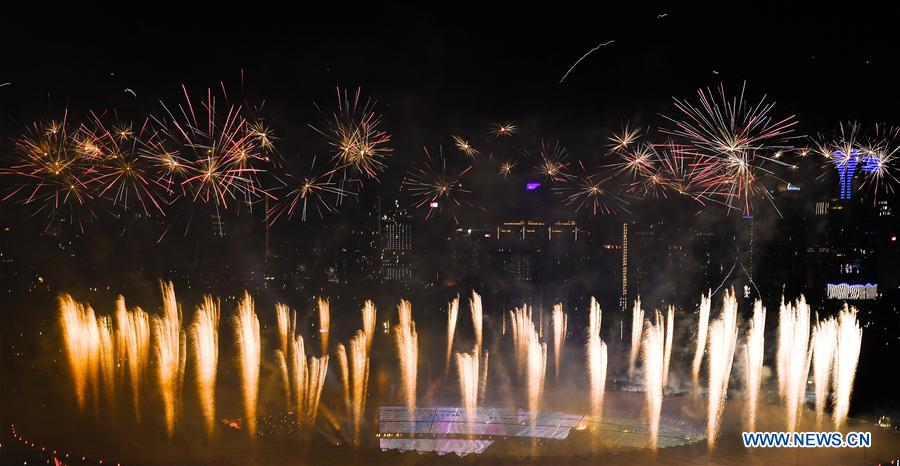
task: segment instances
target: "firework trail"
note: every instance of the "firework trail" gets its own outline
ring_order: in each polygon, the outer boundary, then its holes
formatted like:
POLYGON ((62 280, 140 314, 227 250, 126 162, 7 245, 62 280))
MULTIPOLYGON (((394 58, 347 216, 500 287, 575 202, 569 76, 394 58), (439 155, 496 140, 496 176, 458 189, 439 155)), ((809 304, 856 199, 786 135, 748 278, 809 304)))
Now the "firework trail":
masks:
POLYGON ((127 370, 132 394, 132 401, 136 419, 140 424, 141 416, 141 409, 140 392, 150 352, 150 316, 140 308, 136 306, 130 313, 126 308, 124 297, 118 296, 116 304, 117 342, 119 358, 124 360, 123 366, 127 370))
POLYGON ((459 384, 460 394, 466 417, 466 421, 471 425, 474 421, 476 417, 477 404, 479 391, 479 354, 473 351, 472 353, 455 353, 459 384))
POLYGON ((317 302, 321 348, 321 354, 325 356, 328 352, 328 344, 330 329, 330 305, 328 299, 319 298, 317 302))
POLYGON ((675 310, 673 306, 668 307, 665 329, 665 345, 664 349, 663 372, 662 384, 664 391, 667 386, 670 363, 671 358, 674 334, 674 316, 675 310))
POLYGON ((566 336, 567 318, 567 314, 563 312, 562 304, 554 304, 552 312, 553 340, 554 344, 555 377, 558 381, 560 370, 561 358, 566 336))
POLYGON ((631 343, 629 357, 629 369, 628 371, 629 377, 633 377, 636 362, 641 339, 644 319, 644 312, 641 307, 640 298, 636 298, 632 312, 631 343))
POLYGON ((607 346, 603 341, 600 334, 602 317, 602 312, 596 300, 592 297, 590 301, 590 309, 588 339, 586 347, 587 362, 590 385, 590 403, 592 416, 598 419, 602 416, 608 359, 607 346))
POLYGON ((398 306, 398 325, 394 329, 403 385, 404 396, 409 415, 413 416, 415 412, 418 357, 418 339, 414 322, 411 316, 411 305, 409 301, 401 300, 398 306))
POLYGON ((648 410, 648 448, 655 452, 658 447, 659 427, 664 390, 662 383, 664 366, 664 326, 657 312, 656 324, 652 324, 648 321, 644 322, 643 340, 641 345, 645 388, 644 387, 648 410))
POLYGON ((848 308, 846 303, 838 318, 836 357, 834 367, 834 407, 833 416, 835 429, 840 429, 846 421, 849 410, 851 396, 861 347, 862 331, 856 316, 857 310, 852 307, 848 308))
POLYGON ((751 432, 756 430, 756 418, 761 380, 761 374, 763 366, 766 310, 760 300, 755 300, 753 314, 745 341, 745 358, 746 410, 745 431, 751 432))
POLYGON ((706 343, 711 305, 711 292, 706 295, 702 295, 699 310, 699 314, 697 330, 697 340, 695 352, 692 364, 692 383, 694 393, 698 393, 700 371, 703 358, 706 347, 706 343))
POLYGON ((812 338, 812 367, 815 395, 816 426, 820 427, 824 416, 824 412, 831 381, 837 341, 837 322, 830 318, 817 323, 813 329, 812 338))
POLYGON ((473 290, 472 296, 469 302, 475 340, 475 352, 480 353, 482 348, 483 328, 483 312, 481 296, 473 290))
POLYGON ((241 375, 242 393, 247 432, 251 438, 255 438, 257 421, 256 415, 258 399, 260 366, 261 362, 261 347, 259 322, 254 309, 254 301, 246 291, 243 298, 238 304, 237 315, 233 316, 232 321, 235 332, 235 343, 238 353, 238 363, 241 375))
POLYGON ((214 432, 215 424, 215 387, 217 374, 218 352, 218 326, 220 315, 220 304, 210 296, 204 296, 201 305, 197 308, 194 321, 191 326, 190 333, 196 370, 196 380, 199 400, 204 419, 207 436, 211 438, 214 432))
POLYGON ((180 307, 176 299, 174 288, 171 282, 160 282, 163 299, 163 316, 154 316, 151 320, 155 354, 157 363, 157 378, 164 407, 167 435, 171 438, 174 434, 181 403, 181 395, 186 357, 185 333, 182 328, 182 319, 180 307))
POLYGON ((783 393, 786 409, 788 431, 794 432, 799 422, 800 414, 805 394, 811 355, 809 350, 810 330, 810 309, 802 295, 793 305, 782 303, 779 312, 779 342, 777 358, 779 373, 780 389, 783 393))
POLYGON ((446 378, 449 372, 451 354, 458 312, 459 302, 459 297, 457 296, 448 304, 447 345, 444 376, 446 378))
POLYGON ((366 344, 367 354, 371 349, 371 345, 374 340, 376 320, 376 308, 374 302, 370 300, 365 300, 362 310, 362 318, 363 332, 366 337, 366 344))
POLYGON ((591 49, 577 60, 567 71, 562 77, 559 82, 561 85, 563 82, 575 68, 577 65, 591 54, 601 48, 615 43, 615 40, 610 40, 597 45, 591 49))
POLYGON ((726 290, 723 299, 723 307, 720 316, 709 326, 709 373, 707 425, 707 444, 709 449, 714 449, 718 439, 722 415, 724 408, 737 340, 737 302, 733 292, 726 290))

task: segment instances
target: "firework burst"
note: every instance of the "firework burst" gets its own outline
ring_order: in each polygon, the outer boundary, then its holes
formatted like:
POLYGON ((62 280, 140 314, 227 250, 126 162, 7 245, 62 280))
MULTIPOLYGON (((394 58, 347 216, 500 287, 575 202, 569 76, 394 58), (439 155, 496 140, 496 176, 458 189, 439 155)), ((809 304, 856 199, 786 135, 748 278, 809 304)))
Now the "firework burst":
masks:
POLYGON ((471 143, 467 140, 459 136, 453 135, 452 139, 455 146, 460 152, 470 157, 473 157, 479 154, 479 151, 473 147, 471 143))
POLYGON ((441 149, 435 159, 426 148, 422 150, 425 156, 408 173, 403 183, 410 193, 416 209, 426 209, 426 219, 432 218, 443 209, 447 210, 455 223, 460 223, 455 210, 464 206, 475 207, 466 199, 470 192, 464 183, 465 177, 471 170, 472 165, 468 164, 457 170, 450 169, 441 149))
POLYGON ((516 125, 512 123, 508 122, 497 122, 491 126, 490 134, 497 138, 504 138, 509 137, 516 133, 518 129, 516 125))
POLYGON ((371 100, 361 101, 361 89, 357 88, 356 92, 351 95, 347 90, 337 88, 338 108, 328 122, 328 127, 323 130, 310 126, 315 131, 327 138, 333 150, 332 160, 335 170, 351 175, 377 179, 385 167, 384 159, 392 154, 393 150, 386 145, 391 141, 391 136, 381 129, 381 116, 374 112, 375 102, 371 100))

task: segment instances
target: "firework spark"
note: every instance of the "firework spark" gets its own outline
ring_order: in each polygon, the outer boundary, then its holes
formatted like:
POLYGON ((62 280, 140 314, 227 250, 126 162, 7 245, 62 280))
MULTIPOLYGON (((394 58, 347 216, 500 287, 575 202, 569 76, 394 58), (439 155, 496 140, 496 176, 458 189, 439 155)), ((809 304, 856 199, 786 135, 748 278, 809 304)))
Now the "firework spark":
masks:
POLYGON ((171 438, 174 433, 181 405, 181 395, 186 357, 185 344, 185 333, 182 328, 182 320, 181 311, 174 292, 174 287, 171 282, 161 282, 163 301, 163 316, 153 316, 151 320, 154 339, 154 348, 156 357, 158 382, 163 403, 167 434, 171 438))
POLYGON ((759 299, 754 302, 754 311, 746 337, 744 349, 746 405, 745 427, 747 431, 756 431, 756 418, 763 366, 766 310, 759 299))
POLYGON ((694 392, 697 393, 699 385, 699 377, 701 365, 706 347, 706 343, 711 305, 711 291, 706 295, 702 295, 699 310, 697 329, 697 336, 695 352, 692 362, 692 380, 694 392))
POLYGON ((459 298, 457 295, 448 305, 447 341, 447 345, 444 374, 446 378, 449 372, 453 341, 455 332, 459 305, 459 298))
POLYGON ((459 136, 454 135, 452 138, 454 144, 459 151, 464 154, 470 157, 473 157, 479 154, 479 151, 473 147, 469 141, 459 136))
POLYGON ((509 137, 516 133, 518 128, 515 124, 508 122, 498 122, 492 125, 490 132, 495 138, 502 138, 509 137))
POLYGON ((381 116, 374 112, 375 102, 371 100, 361 101, 361 89, 357 88, 356 92, 352 95, 346 90, 337 89, 338 110, 333 114, 326 130, 320 130, 311 125, 313 129, 327 138, 334 151, 332 159, 336 171, 340 171, 347 175, 358 175, 376 179, 385 168, 384 159, 391 155, 394 150, 387 146, 391 140, 391 136, 381 129, 381 116))
POLYGON ((426 147, 423 159, 411 169, 403 183, 409 191, 414 203, 414 208, 426 208, 426 219, 431 218, 445 208, 449 212, 455 223, 460 223, 455 210, 463 206, 474 207, 466 198, 470 192, 464 183, 464 178, 471 169, 473 165, 466 165, 462 168, 457 170, 449 169, 441 149, 438 160, 434 160, 426 147))
POLYGON ((709 327, 709 358, 707 426, 707 444, 709 449, 713 449, 717 442, 721 425, 721 420, 727 393, 737 340, 737 302, 733 292, 726 290, 723 299, 723 306, 721 314, 709 327))
POLYGON ((834 399, 835 397, 833 416, 835 429, 840 429, 846 421, 849 410, 851 396, 861 348, 862 332, 857 319, 857 309, 845 305, 838 317, 837 340, 836 356, 834 366, 834 399))
POLYGON ((403 391, 409 415, 414 416, 416 402, 416 392, 418 361, 418 338, 415 327, 415 323, 411 316, 411 305, 409 301, 401 300, 398 306, 398 324, 393 327, 396 337, 396 343, 401 372, 403 391))

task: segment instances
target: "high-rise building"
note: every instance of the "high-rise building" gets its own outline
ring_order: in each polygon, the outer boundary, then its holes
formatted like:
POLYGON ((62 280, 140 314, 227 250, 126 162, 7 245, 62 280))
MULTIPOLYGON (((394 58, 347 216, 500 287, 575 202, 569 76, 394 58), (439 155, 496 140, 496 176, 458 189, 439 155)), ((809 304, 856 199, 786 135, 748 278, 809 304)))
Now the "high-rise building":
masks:
POLYGON ((400 205, 399 201, 395 200, 391 207, 381 214, 379 233, 382 248, 381 261, 381 275, 383 280, 408 281, 411 277, 411 266, 412 232, 411 217, 408 211, 400 205))

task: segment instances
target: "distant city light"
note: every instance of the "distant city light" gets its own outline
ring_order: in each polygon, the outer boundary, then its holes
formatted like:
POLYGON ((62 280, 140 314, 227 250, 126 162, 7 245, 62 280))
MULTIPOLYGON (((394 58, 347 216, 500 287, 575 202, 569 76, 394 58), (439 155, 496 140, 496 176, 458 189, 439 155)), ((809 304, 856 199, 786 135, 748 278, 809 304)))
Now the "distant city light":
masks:
POLYGON ((833 284, 829 283, 827 286, 827 299, 855 300, 866 300, 877 299, 878 293, 877 284, 865 283, 867 284, 846 284, 848 283, 833 284))
POLYGON ((541 185, 541 183, 539 182, 527 182, 526 185, 526 190, 531 191, 537 190, 541 185))
POLYGON ((786 190, 791 191, 799 191, 801 187, 793 185, 789 182, 787 185, 786 190))

